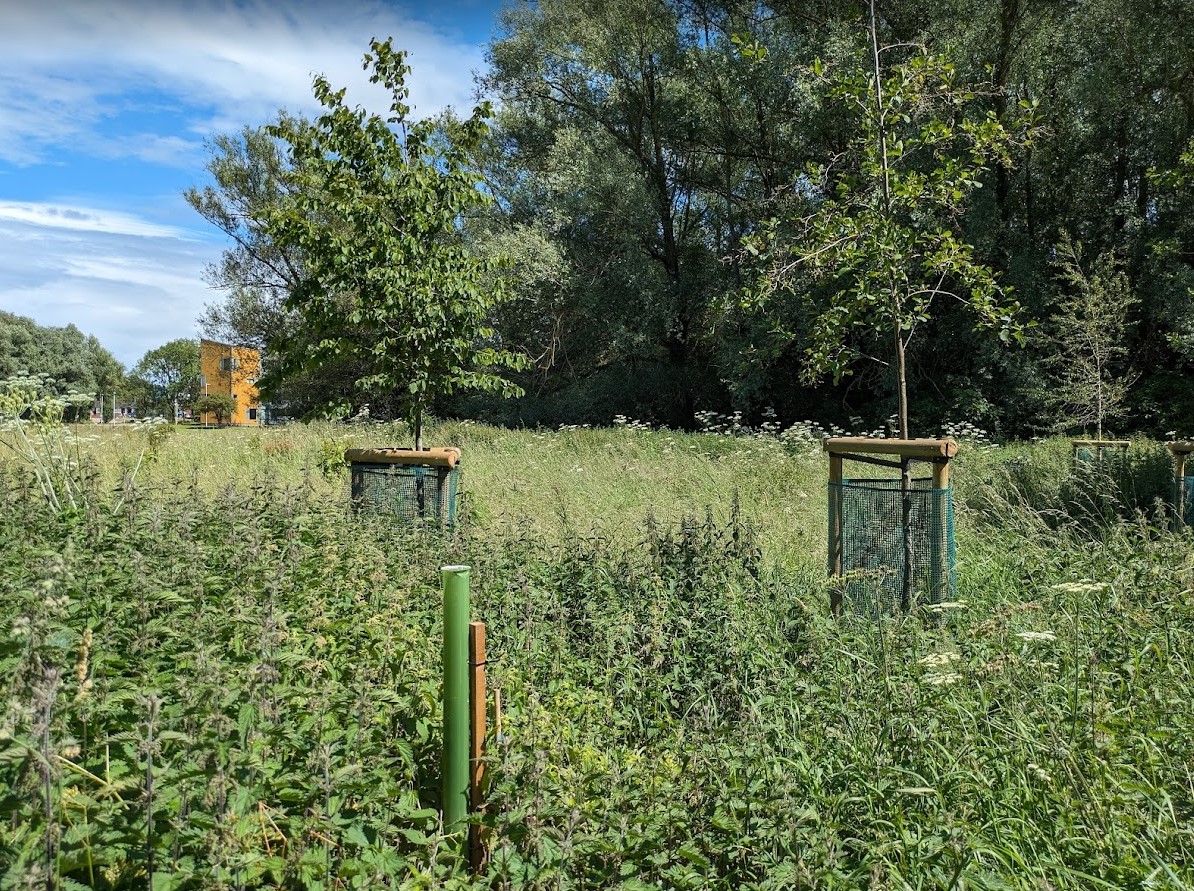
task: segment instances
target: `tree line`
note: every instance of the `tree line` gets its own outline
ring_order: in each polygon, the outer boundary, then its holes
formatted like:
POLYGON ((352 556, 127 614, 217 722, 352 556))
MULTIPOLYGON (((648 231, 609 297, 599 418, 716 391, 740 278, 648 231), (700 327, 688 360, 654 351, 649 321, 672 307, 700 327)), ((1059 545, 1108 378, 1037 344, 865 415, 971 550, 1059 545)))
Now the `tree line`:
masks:
MULTIPOLYGON (((175 404, 190 410, 202 397, 199 342, 195 339, 179 338, 149 350, 128 370, 92 335, 86 335, 72 324, 62 327, 38 325, 33 319, 0 311, 0 389, 7 383, 28 387, 36 380, 38 396, 60 396, 71 394, 88 397, 89 401, 77 403, 68 413, 67 420, 86 420, 91 404, 102 402, 104 421, 112 418, 114 399, 117 409, 131 409, 140 417, 156 416, 173 417, 175 404)), ((226 406, 217 398, 209 410, 225 414, 226 406)))
POLYGON ((282 113, 273 125, 215 137, 208 162, 212 185, 186 193, 195 210, 230 236, 231 246, 208 276, 227 295, 206 309, 200 323, 211 336, 265 348, 267 393, 301 413, 369 404, 375 416, 431 410, 521 424, 607 422, 617 413, 685 428, 701 409, 872 425, 897 415, 897 426, 931 434, 942 421, 964 419, 1006 436, 1085 427, 1192 432, 1190 378, 1194 356, 1194 4, 1186 0, 889 0, 756 3, 733 0, 543 0, 504 8, 476 86, 483 101, 473 115, 414 122, 405 100, 406 62, 389 44, 376 43, 366 63, 396 97, 389 119, 364 114, 321 78, 315 86, 325 113, 313 121, 282 113), (438 374, 459 384, 423 392, 403 375, 443 360, 438 374), (446 331, 451 354, 427 358, 437 331, 446 331))

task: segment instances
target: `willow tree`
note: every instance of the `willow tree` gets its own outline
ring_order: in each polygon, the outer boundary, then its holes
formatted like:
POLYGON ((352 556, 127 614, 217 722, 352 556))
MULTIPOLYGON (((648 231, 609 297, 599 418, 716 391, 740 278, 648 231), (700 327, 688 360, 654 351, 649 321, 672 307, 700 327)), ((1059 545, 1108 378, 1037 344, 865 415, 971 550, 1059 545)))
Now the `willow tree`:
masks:
POLYGON ((813 64, 811 74, 848 136, 843 151, 825 163, 813 166, 790 186, 787 208, 747 242, 747 251, 767 257, 767 265, 751 298, 762 303, 784 294, 801 293, 810 303, 812 336, 805 352, 805 374, 812 381, 830 373, 836 381, 852 372, 855 361, 865 356, 895 371, 900 438, 909 438, 907 355, 911 344, 942 300, 958 301, 970 309, 978 326, 993 330, 1002 341, 1020 337, 1016 303, 990 267, 977 260, 961 229, 968 198, 993 166, 1010 164, 1012 145, 1032 135, 1027 126, 1014 135, 991 110, 979 110, 990 90, 961 83, 951 62, 909 44, 883 45, 873 0, 867 20, 867 64, 853 69, 813 64), (868 352, 862 345, 877 338, 881 348, 868 352))
POLYGON ((487 132, 488 105, 481 105, 448 132, 428 120, 411 120, 405 53, 375 39, 363 62, 372 82, 383 85, 393 96, 387 118, 344 104, 345 90, 334 90, 322 75, 315 78, 313 91, 324 112, 310 123, 285 118, 269 132, 288 146, 293 177, 291 199, 269 210, 268 237, 280 247, 298 250, 306 263, 285 304, 299 315, 307 337, 270 344, 279 362, 270 376, 276 379, 350 361, 364 370, 355 383, 360 390, 391 389, 414 432, 415 448, 422 448, 422 425, 435 398, 465 388, 513 395, 520 391, 498 373, 522 365, 521 357, 499 348, 487 321, 505 294, 495 259, 473 255, 463 242, 459 224, 463 213, 490 200, 468 162, 468 152, 487 132))

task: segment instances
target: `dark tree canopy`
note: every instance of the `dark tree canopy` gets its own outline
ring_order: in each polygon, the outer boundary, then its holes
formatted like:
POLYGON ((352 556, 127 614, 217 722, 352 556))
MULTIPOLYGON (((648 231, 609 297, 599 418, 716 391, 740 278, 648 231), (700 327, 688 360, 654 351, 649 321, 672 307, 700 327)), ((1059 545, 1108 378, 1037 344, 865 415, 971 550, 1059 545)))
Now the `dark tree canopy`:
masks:
MULTIPOLYGON (((505 371, 528 395, 504 402, 487 393, 437 392, 436 409, 518 423, 609 422, 616 413, 676 425, 691 425, 698 410, 742 411, 751 419, 773 406, 781 419, 881 423, 895 412, 901 386, 896 364, 852 365, 853 377, 809 383, 802 374, 811 355, 872 348, 864 335, 824 325, 832 281, 870 270, 800 268, 784 283, 791 300, 742 301, 760 269, 743 245, 794 219, 815 216, 820 201, 842 204, 873 171, 857 150, 858 122, 844 94, 822 89, 814 61, 848 81, 873 69, 869 2, 758 3, 741 0, 542 0, 506 6, 477 87, 498 108, 488 132, 473 119, 414 122, 404 105, 387 124, 344 106, 340 95, 323 83, 324 116, 316 123, 283 116, 274 131, 248 130, 212 143, 213 187, 188 195, 195 207, 234 241, 210 279, 228 295, 205 315, 207 330, 226 339, 289 342, 294 355, 318 356, 318 373, 302 361, 278 365, 270 380, 320 404, 341 399, 405 412, 414 404, 395 376, 395 338, 381 332, 398 303, 377 316, 375 294, 427 293, 422 282, 406 281, 358 210, 401 206, 402 176, 377 176, 377 169, 414 170, 434 157, 451 182, 494 200, 458 200, 448 226, 403 250, 454 251, 483 265, 472 282, 494 296, 469 322, 491 332, 457 345, 524 354, 531 367, 505 371)), ((966 120, 1012 131, 1027 105, 1039 124, 1032 139, 1011 140, 966 176, 946 213, 906 215, 930 240, 938 230, 966 248, 965 264, 1020 304, 1027 348, 1010 348, 975 326, 975 277, 953 275, 905 343, 909 423, 928 433, 947 420, 976 422, 995 433, 1028 434, 1057 428, 1055 321, 1071 307, 1075 288, 1057 275, 1057 247, 1067 232, 1089 258, 1114 257, 1123 350, 1132 359, 1116 429, 1194 431, 1194 17, 1188 0, 874 0, 874 32, 886 78, 916 45, 958 84, 984 84, 962 106, 942 108, 938 120, 954 135, 966 120)), ((933 141, 911 108, 906 122, 893 109, 892 150, 933 141)), ((408 333, 426 326, 414 315, 408 333)))
POLYGON ((132 376, 146 383, 155 410, 170 417, 174 417, 174 405, 187 405, 202 392, 199 342, 193 339, 180 338, 148 351, 133 368, 132 376))

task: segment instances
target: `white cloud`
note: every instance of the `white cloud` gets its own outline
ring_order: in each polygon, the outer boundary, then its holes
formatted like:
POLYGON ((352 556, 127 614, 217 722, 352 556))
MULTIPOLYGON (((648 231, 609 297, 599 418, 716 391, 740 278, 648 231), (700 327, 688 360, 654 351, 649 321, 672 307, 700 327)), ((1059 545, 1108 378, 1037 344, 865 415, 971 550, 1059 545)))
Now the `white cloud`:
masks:
POLYGON ((127 214, 85 207, 0 201, 0 240, 20 247, 10 252, 0 270, 0 309, 33 318, 38 324, 60 326, 72 323, 95 337, 128 367, 148 350, 175 338, 196 336, 196 318, 204 305, 218 296, 202 282, 203 268, 218 258, 221 245, 189 237, 186 232, 127 214))
POLYGON ((125 212, 36 202, 20 202, 0 200, 0 223, 5 222, 23 224, 34 229, 17 229, 9 233, 14 238, 40 238, 39 229, 60 229, 143 237, 168 238, 187 238, 184 230, 153 223, 125 212))
MULTIPOLYGON (((315 112, 310 83, 314 73, 323 73, 334 86, 347 86, 349 102, 385 112, 389 97, 369 81, 361 63, 371 38, 392 36, 397 47, 409 50, 411 101, 417 115, 431 115, 451 104, 466 111, 472 105, 472 71, 483 67, 483 48, 449 27, 435 28, 383 0, 290 0, 50 0, 3 3, 0 19, 0 173, 5 173, 0 194, 0 239, 9 246, 0 269, 0 309, 31 317, 45 325, 74 324, 96 337, 127 366, 166 340, 196 335, 196 319, 204 305, 222 296, 206 287, 201 275, 227 245, 190 213, 160 170, 137 195, 125 195, 118 184, 135 180, 138 164, 168 165, 201 176, 204 138, 269 121, 281 106, 293 112, 315 112), (20 183, 22 173, 11 165, 60 165, 62 174, 50 189, 20 183), (72 155, 122 163, 109 178, 101 165, 76 165, 72 155)), ((56 170, 38 171, 44 182, 56 170)))
POLYGON ((138 2, 97 3, 86 0, 56 0, 52 3, 7 4, 0 34, 0 160, 23 165, 52 156, 54 148, 68 144, 105 154, 116 152, 148 160, 192 159, 194 151, 181 136, 160 145, 130 138, 123 147, 96 134, 106 121, 130 110, 161 109, 163 99, 185 118, 196 139, 268 120, 280 106, 295 111, 314 111, 311 76, 322 72, 335 86, 348 86, 350 100, 380 111, 388 104, 381 88, 370 84, 360 62, 371 38, 393 36, 396 46, 409 50, 411 98, 417 114, 432 114, 449 105, 468 107, 472 97, 471 72, 483 64, 483 49, 456 35, 437 30, 378 0, 344 0, 335 4, 306 0, 284 4, 265 0, 198 0, 192 3, 138 2))

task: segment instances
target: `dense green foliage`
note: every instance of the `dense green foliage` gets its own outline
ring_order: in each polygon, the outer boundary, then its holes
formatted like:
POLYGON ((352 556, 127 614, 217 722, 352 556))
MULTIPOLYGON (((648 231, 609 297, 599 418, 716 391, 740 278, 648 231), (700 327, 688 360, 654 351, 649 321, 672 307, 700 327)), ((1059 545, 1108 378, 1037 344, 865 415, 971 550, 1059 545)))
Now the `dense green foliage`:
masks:
POLYGON ((236 410, 236 401, 228 394, 219 393, 217 394, 206 394, 194 401, 193 411, 200 415, 209 413, 213 415, 217 424, 225 424, 232 418, 236 410))
MULTIPOLYGON (((507 336, 522 336, 532 354, 573 359, 538 387, 560 420, 603 420, 615 411, 672 420, 661 399, 668 386, 652 378, 654 398, 623 388, 605 392, 595 383, 629 363, 649 363, 666 340, 649 320, 665 298, 687 307, 715 307, 739 289, 746 270, 735 243, 776 219, 814 217, 835 201, 837 181, 807 174, 851 161, 853 104, 818 86, 816 59, 842 77, 864 78, 873 58, 867 45, 866 4, 762 5, 729 1, 650 3, 652 28, 637 27, 642 14, 632 2, 589 7, 560 1, 518 6, 506 16, 484 83, 503 99, 492 160, 484 161, 507 202, 498 227, 547 239, 563 259, 560 268, 522 292, 528 303, 507 336), (647 284, 665 255, 652 234, 667 232, 646 210, 663 207, 679 221, 679 274, 671 290, 647 284), (593 344, 636 343, 634 359, 592 354, 593 344), (615 311, 628 291, 631 281, 650 295, 629 301, 629 318, 615 311), (612 179, 644 184, 643 196, 600 186, 612 179), (621 133, 649 138, 645 152, 621 133), (590 395, 587 402, 571 395, 578 385, 590 395)), ((1189 5, 1100 0, 1072 3, 877 2, 879 43, 910 46, 882 54, 883 78, 893 78, 920 44, 953 63, 958 84, 985 83, 972 102, 975 118, 1011 128, 1024 106, 1036 104, 1041 133, 975 178, 976 192, 960 224, 977 262, 1025 302, 1024 323, 1048 320, 1066 294, 1051 265, 1051 247, 1067 229, 1088 245, 1091 258, 1112 251, 1122 258, 1136 304, 1128 343, 1139 378, 1129 426, 1183 427, 1180 389, 1190 278, 1188 187, 1149 172, 1174 170, 1194 128, 1188 85, 1188 35, 1189 5)), ((812 390, 795 385, 807 351, 825 352, 807 305, 822 305, 816 277, 806 274, 786 309, 700 316, 701 350, 687 352, 691 368, 673 367, 662 375, 676 385, 701 386, 697 402, 724 411, 731 405, 753 416, 770 403, 784 418, 864 416, 872 423, 894 413, 895 370, 859 368, 849 387, 812 390)), ((975 336, 963 306, 947 302, 911 345, 908 360, 915 427, 931 426, 946 417, 977 419, 990 428, 1022 431, 1050 427, 1055 407, 1043 395, 1051 342, 1042 335, 1025 352, 1002 349, 975 336)), ((950 165, 909 156, 909 173, 948 179, 950 165)), ((531 403, 518 407, 527 420, 538 417, 531 403)), ((968 118, 945 116, 950 127, 965 127, 968 118)), ((850 266, 839 262, 826 274, 841 275, 850 266)), ((892 243, 890 263, 906 261, 892 243)), ((830 348, 849 347, 845 333, 830 348)), ((873 261, 861 273, 880 274, 873 261)))
POLYGON ((54 394, 61 395, 72 391, 93 396, 110 392, 123 378, 123 367, 94 337, 85 335, 73 325, 60 328, 40 326, 31 319, 0 311, 0 379, 31 375, 39 375, 54 394))
POLYGON ((1128 315, 1137 303, 1122 265, 1114 255, 1105 254, 1095 259, 1089 272, 1083 267, 1082 247, 1063 233, 1057 252, 1058 276, 1067 287, 1054 317, 1050 320, 1051 340, 1057 351, 1056 357, 1043 363, 1053 386, 1048 401, 1057 413, 1056 429, 1063 431, 1075 426, 1093 428, 1097 439, 1103 439, 1105 422, 1123 418, 1126 408, 1125 403, 1133 380, 1123 372, 1129 363, 1127 340, 1128 315))
MULTIPOLYGON (((1182 888, 1194 881, 1193 800, 1187 770, 1194 756, 1194 598, 1189 539, 1150 519, 1165 485, 1164 449, 1135 450, 1131 466, 1070 470, 1067 443, 964 450, 957 475, 961 558, 958 602, 939 614, 881 620, 830 619, 823 576, 824 458, 795 439, 577 430, 537 435, 455 424, 434 433, 464 446, 468 472, 463 526, 450 538, 351 517, 343 470, 323 459, 362 433, 340 426, 261 431, 107 430, 82 461, 83 510, 55 514, 20 469, 6 464, 0 494, 0 691, 0 858, 5 886, 225 888, 432 887, 555 888, 1182 888), (473 613, 488 624, 491 681, 504 691, 504 739, 491 741, 491 865, 474 880, 438 829, 439 637, 438 566, 459 561, 473 565, 473 613)), ((389 441, 404 432, 369 427, 369 439, 389 441)))
MULTIPOLYGON (((699 410, 740 411, 756 423, 769 406, 786 422, 811 417, 843 424, 856 415, 869 427, 896 413, 897 374, 891 366, 855 364, 851 380, 808 387, 800 377, 809 357, 861 352, 888 361, 859 330, 830 337, 818 322, 851 258, 824 256, 831 269, 795 268, 782 301, 741 301, 762 269, 743 242, 802 221, 829 237, 835 207, 874 237, 865 277, 913 263, 854 212, 869 168, 857 148, 856 105, 816 72, 818 59, 836 83, 863 83, 874 67, 866 3, 761 4, 739 0, 622 0, 598 4, 547 0, 511 3, 503 12, 478 86, 497 108, 491 134, 469 159, 495 201, 468 213, 464 231, 477 254, 510 258, 506 281, 514 298, 492 313, 497 339, 535 365, 514 378, 529 395, 510 402, 459 397, 438 401, 437 411, 527 424, 606 423, 617 413, 690 429, 699 410)), ((917 124, 921 106, 887 110, 893 162, 906 186, 938 186, 939 210, 902 220, 919 226, 921 253, 930 259, 945 245, 956 261, 937 292, 963 298, 938 300, 908 346, 907 373, 913 429, 966 418, 1000 434, 1044 433, 1068 418, 1077 433, 1089 414, 1050 397, 1057 381, 1053 320, 1074 304, 1073 278, 1059 277, 1055 256, 1065 234, 1086 247, 1079 274, 1092 281, 1100 258, 1113 258, 1123 276, 1125 413, 1115 429, 1189 432, 1188 377, 1194 357, 1194 246, 1192 12, 1188 0, 1083 0, 1071 3, 1012 0, 875 0, 880 82, 896 84, 923 46, 968 100, 934 116, 954 138, 951 146, 917 124), (972 276, 957 270, 981 273, 979 294, 1014 293, 1030 335, 1024 349, 1009 348, 974 329, 972 276), (1037 121, 1031 141, 1014 141, 971 167, 958 136, 1014 133, 1026 108, 1037 121)), ((259 233, 271 206, 294 197, 293 170, 258 130, 213 144, 214 192, 192 195, 201 212, 238 241, 212 279, 231 293, 205 317, 249 340, 291 324, 276 298, 292 289, 303 253, 278 253, 259 233)), ((345 366, 327 377, 290 377, 295 396, 343 394, 371 369, 345 366)), ((452 118, 445 118, 435 139, 464 150, 452 118)), ((380 389, 369 395, 378 416, 398 413, 380 389)))
POLYGON ((272 242, 299 251, 305 260, 304 273, 287 296, 286 305, 300 316, 310 339, 269 341, 277 363, 260 381, 265 394, 295 371, 319 371, 324 364, 359 363, 365 372, 354 384, 358 397, 376 389, 392 393, 414 430, 415 447, 420 449, 423 419, 435 400, 464 389, 512 396, 520 392, 499 375, 500 370, 520 367, 519 356, 499 348, 487 323, 489 314, 503 301, 502 281, 491 276, 491 261, 473 255, 459 236, 458 217, 487 200, 465 162, 465 149, 484 135, 488 110, 482 106, 454 130, 455 139, 440 145, 429 122, 409 122, 406 54, 376 40, 364 61, 372 82, 383 85, 393 98, 387 119, 344 104, 344 91, 335 91, 322 76, 315 79, 314 94, 325 110, 313 123, 282 121, 269 132, 286 143, 296 169, 294 200, 273 207, 266 225, 272 242))
POLYGON ((168 342, 145 353, 133 368, 130 377, 130 384, 143 383, 142 395, 146 402, 141 414, 146 415, 152 411, 173 419, 176 406, 189 404, 203 393, 199 342, 192 338, 180 338, 168 342))
POLYGON ((974 121, 966 111, 978 99, 977 88, 958 83, 952 64, 923 52, 883 72, 881 54, 898 48, 879 44, 874 2, 869 7, 874 70, 863 75, 853 71, 824 73, 819 61, 813 65, 848 127, 858 130, 835 162, 809 171, 810 180, 826 196, 810 210, 806 196, 765 226, 762 237, 745 239, 748 252, 768 257, 760 288, 765 297, 794 294, 810 303, 811 341, 806 348, 806 376, 814 381, 830 372, 836 381, 851 373, 861 354, 895 370, 899 436, 909 439, 907 353, 917 333, 928 325, 944 300, 958 301, 973 310, 978 326, 996 330, 1004 342, 1020 336, 1019 305, 1006 296, 989 267, 977 262, 960 229, 964 203, 993 164, 1008 164, 1015 141, 992 112, 974 121))

